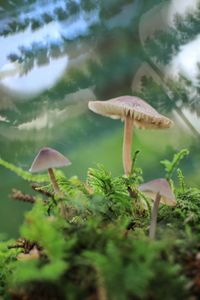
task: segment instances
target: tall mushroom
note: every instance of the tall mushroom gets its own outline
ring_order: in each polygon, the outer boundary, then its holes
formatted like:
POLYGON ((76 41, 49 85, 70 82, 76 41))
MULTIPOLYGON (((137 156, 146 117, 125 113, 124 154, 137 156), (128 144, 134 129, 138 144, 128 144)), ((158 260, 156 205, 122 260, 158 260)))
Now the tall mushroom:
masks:
POLYGON ((176 204, 176 199, 174 193, 173 193, 169 184, 167 180, 162 178, 160 179, 156 179, 152 181, 143 184, 139 186, 139 190, 143 192, 154 201, 154 203, 152 209, 151 220, 149 234, 150 239, 154 239, 155 237, 156 228, 157 220, 158 209, 160 202, 166 205, 171 206, 175 206, 176 204))
POLYGON ((132 137, 132 133, 133 127, 143 128, 147 129, 150 128, 155 129, 168 128, 174 125, 172 121, 166 117, 160 114, 151 106, 143 100, 137 97, 133 96, 123 96, 115 98, 105 101, 89 101, 88 105, 89 109, 96 113, 116 119, 120 119, 125 122, 124 127, 123 154, 123 165, 125 174, 129 175, 131 171, 132 163, 131 151, 132 137))
POLYGON ((33 162, 29 171, 33 173, 48 170, 49 176, 53 186, 55 194, 60 192, 60 190, 54 174, 53 168, 62 167, 70 165, 71 163, 69 160, 60 153, 54 149, 46 147, 41 149, 35 158, 33 162))

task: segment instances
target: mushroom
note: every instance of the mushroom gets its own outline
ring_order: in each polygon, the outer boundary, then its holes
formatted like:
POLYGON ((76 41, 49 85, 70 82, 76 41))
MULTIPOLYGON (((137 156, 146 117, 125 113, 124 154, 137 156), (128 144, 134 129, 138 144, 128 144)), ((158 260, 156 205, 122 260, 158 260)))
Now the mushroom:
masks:
POLYGON ((36 246, 34 246, 33 249, 31 249, 29 253, 20 253, 17 257, 18 260, 24 260, 22 261, 28 260, 32 260, 39 259, 40 255, 40 253, 36 246))
POLYGON ((157 218, 159 204, 160 202, 166 205, 171 206, 175 206, 176 204, 176 199, 174 193, 173 193, 169 184, 167 180, 162 178, 160 179, 156 179, 152 181, 150 181, 139 186, 139 190, 143 192, 154 201, 154 202, 152 210, 150 227, 149 234, 150 239, 154 239, 155 237, 157 218))
POLYGON ((125 122, 124 129, 123 152, 123 165, 125 174, 128 175, 131 173, 132 163, 131 151, 132 137, 132 133, 133 127, 144 128, 154 128, 152 129, 168 128, 174 125, 172 121, 166 117, 160 114, 151 106, 143 100, 138 97, 132 96, 123 96, 115 98, 105 101, 89 101, 88 105, 89 109, 96 113, 116 119, 122 118, 120 119, 125 122))
POLYGON ((71 163, 69 160, 60 153, 54 149, 46 147, 41 149, 35 158, 33 162, 29 171, 33 173, 48 170, 49 176, 53 186, 55 194, 60 192, 60 190, 54 174, 53 168, 62 167, 70 165, 71 163))

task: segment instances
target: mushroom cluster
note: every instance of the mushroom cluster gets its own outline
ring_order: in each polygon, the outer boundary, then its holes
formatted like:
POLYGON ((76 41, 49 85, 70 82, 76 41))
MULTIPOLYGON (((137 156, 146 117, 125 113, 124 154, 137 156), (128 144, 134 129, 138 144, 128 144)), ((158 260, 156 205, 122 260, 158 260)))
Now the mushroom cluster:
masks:
MULTIPOLYGON (((131 146, 132 144, 132 132, 134 127, 148 129, 160 129, 172 127, 173 123, 170 119, 160 114, 151 106, 143 100, 134 96, 123 96, 104 101, 89 101, 88 105, 89 109, 98 114, 106 116, 115 119, 121 119, 124 123, 123 155, 123 165, 125 174, 130 175, 132 168, 131 146)), ((157 179, 141 185, 140 184, 139 189, 155 201, 152 210, 152 215, 149 233, 149 238, 154 239, 155 237, 158 209, 160 202, 164 204, 172 206, 176 205, 176 200, 168 182, 164 179, 157 179)), ((54 173, 53 168, 63 167, 71 164, 68 158, 65 157, 55 149, 45 147, 41 149, 35 158, 29 171, 32 172, 39 172, 48 170, 48 173, 54 189, 55 194, 60 194, 60 189, 54 173)))
POLYGON ((105 101, 90 101, 88 104, 89 109, 98 114, 109 117, 115 119, 121 119, 124 123, 124 128, 123 151, 123 165, 125 174, 128 175, 131 173, 132 165, 131 149, 132 141, 132 132, 134 127, 148 129, 162 129, 172 127, 173 123, 170 119, 160 114, 151 106, 143 100, 138 97, 132 96, 123 96, 115 98, 105 101))

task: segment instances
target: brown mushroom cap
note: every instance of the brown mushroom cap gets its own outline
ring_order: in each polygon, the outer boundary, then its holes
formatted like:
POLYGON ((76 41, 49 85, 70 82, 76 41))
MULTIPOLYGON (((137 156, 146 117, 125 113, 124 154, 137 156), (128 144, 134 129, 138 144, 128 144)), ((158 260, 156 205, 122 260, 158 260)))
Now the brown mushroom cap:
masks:
POLYGON ((161 203, 165 204, 169 206, 175 206, 176 204, 176 199, 167 180, 162 178, 160 179, 156 179, 152 181, 150 181, 139 186, 139 190, 143 192, 153 200, 155 200, 156 194, 159 193, 161 197, 161 203))
POLYGON ((160 114, 150 105, 143 100, 138 97, 132 96, 123 96, 115 98, 105 101, 89 101, 88 105, 89 109, 96 113, 116 119, 121 118, 123 121, 128 115, 132 118, 136 127, 141 128, 168 128, 174 125, 172 121, 166 117, 160 114))
POLYGON ((35 158, 29 171, 33 173, 36 172, 44 171, 50 168, 62 167, 70 165, 71 163, 69 160, 60 153, 54 149, 45 147, 41 149, 35 158))

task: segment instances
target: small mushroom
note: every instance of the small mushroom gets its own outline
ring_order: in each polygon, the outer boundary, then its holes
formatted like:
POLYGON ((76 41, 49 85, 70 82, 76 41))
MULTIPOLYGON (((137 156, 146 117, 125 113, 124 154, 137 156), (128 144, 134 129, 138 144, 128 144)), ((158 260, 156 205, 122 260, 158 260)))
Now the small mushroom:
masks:
POLYGON ((166 117, 160 114, 151 106, 143 100, 137 97, 133 96, 123 96, 115 98, 105 101, 89 101, 88 105, 89 109, 96 113, 116 119, 122 118, 120 119, 125 122, 124 129, 123 152, 123 161, 124 171, 127 176, 131 173, 132 163, 131 151, 132 137, 132 133, 133 127, 143 128, 147 129, 151 128, 155 129, 168 128, 174 125, 172 121, 166 117))
POLYGON ((156 179, 152 181, 143 184, 139 186, 139 190, 143 192, 154 201, 154 202, 152 210, 150 227, 149 234, 150 239, 154 239, 156 230, 157 218, 159 204, 160 202, 166 205, 171 206, 175 206, 176 204, 176 199, 174 193, 173 193, 169 184, 167 180, 162 178, 160 179, 156 179))
POLYGON ((34 248, 29 251, 31 252, 27 253, 20 253, 17 257, 18 260, 24 260, 22 261, 28 260, 32 260, 39 259, 40 255, 40 253, 36 246, 34 246, 34 248))
POLYGON ((54 190, 55 193, 59 193, 60 191, 58 184, 56 180, 55 175, 53 171, 53 168, 62 167, 70 165, 71 163, 69 160, 60 153, 54 149, 45 147, 41 149, 35 158, 33 162, 29 171, 33 173, 38 172, 44 171, 48 170, 49 176, 53 186, 54 190))

